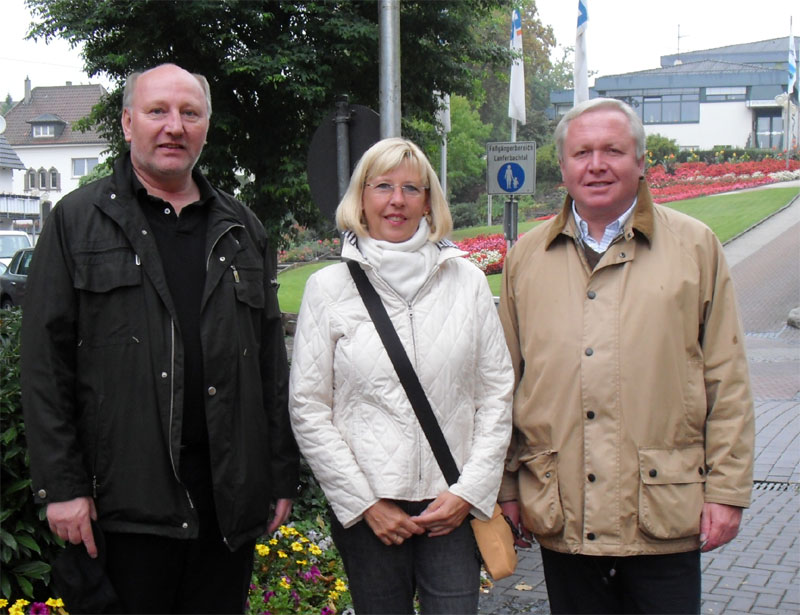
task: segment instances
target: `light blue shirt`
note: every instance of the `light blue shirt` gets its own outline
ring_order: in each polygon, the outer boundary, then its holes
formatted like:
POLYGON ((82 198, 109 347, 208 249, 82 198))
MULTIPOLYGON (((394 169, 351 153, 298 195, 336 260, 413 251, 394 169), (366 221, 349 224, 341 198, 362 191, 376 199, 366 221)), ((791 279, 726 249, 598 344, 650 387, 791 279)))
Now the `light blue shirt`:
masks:
POLYGON ((594 251, 600 254, 604 253, 614 240, 622 231, 625 224, 632 213, 638 200, 637 196, 629 209, 624 212, 618 219, 606 226, 602 239, 599 242, 589 235, 588 225, 586 221, 581 218, 576 209, 574 199, 572 205, 572 210, 576 225, 580 233, 580 240, 586 245, 594 251))

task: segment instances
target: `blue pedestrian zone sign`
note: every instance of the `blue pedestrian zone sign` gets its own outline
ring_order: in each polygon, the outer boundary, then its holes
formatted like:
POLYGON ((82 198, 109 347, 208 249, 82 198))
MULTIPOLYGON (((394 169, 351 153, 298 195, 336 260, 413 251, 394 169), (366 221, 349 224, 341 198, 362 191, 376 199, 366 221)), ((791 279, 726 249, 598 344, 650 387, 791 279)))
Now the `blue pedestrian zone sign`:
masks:
POLYGON ((487 193, 494 195, 510 195, 535 194, 535 142, 511 142, 509 143, 487 143, 487 193))
POLYGON ((497 182, 505 192, 511 193, 515 193, 524 185, 525 177, 525 172, 519 164, 515 163, 507 163, 503 165, 498 173, 497 182))

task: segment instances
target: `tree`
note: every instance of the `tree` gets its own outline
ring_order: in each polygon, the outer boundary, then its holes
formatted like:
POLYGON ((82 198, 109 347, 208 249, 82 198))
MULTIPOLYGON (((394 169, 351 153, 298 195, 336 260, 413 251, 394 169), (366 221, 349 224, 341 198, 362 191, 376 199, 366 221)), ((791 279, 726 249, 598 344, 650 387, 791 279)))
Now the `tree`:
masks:
MULTIPOLYGON (((209 78, 214 107, 207 145, 199 162, 212 182, 231 191, 237 186, 235 171, 254 178, 241 189, 240 197, 254 209, 274 238, 287 231, 293 220, 308 226, 319 216, 310 199, 306 178, 306 158, 311 137, 340 94, 347 94, 351 102, 378 110, 378 4, 374 2, 302 2, 266 0, 138 0, 26 0, 36 20, 28 36, 35 38, 63 37, 73 44, 84 43, 85 68, 90 75, 104 73, 121 85, 96 107, 86 124, 97 123, 117 155, 125 149, 119 123, 122 79, 133 70, 171 61, 209 78)), ((430 122, 436 109, 435 90, 470 96, 475 86, 471 67, 508 64, 508 47, 482 38, 473 25, 499 7, 510 7, 510 0, 441 0, 437 2, 409 1, 401 2, 402 112, 405 121, 419 118, 430 122)))
POLYGON ((13 105, 13 100, 9 92, 4 101, 0 105, 0 116, 4 116, 7 112, 13 105))

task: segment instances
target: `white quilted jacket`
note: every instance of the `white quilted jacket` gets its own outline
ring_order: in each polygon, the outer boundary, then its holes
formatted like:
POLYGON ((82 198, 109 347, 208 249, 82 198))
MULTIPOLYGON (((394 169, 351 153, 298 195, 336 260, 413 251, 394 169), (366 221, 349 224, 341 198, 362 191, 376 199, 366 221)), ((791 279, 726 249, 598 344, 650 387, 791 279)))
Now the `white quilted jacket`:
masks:
MULTIPOLYGON (((364 511, 381 498, 417 501, 434 498, 448 487, 381 341, 369 317, 345 262, 322 269, 308 279, 295 333, 290 385, 290 409, 293 428, 299 447, 319 481, 338 520, 347 528, 360 520, 364 511)), ((514 375, 504 337, 485 276, 451 242, 440 242, 438 263, 412 302, 407 304, 366 262, 351 238, 343 244, 343 258, 361 262, 384 304, 422 384, 461 473, 460 480, 449 489, 472 505, 472 515, 485 520, 491 514, 498 491, 511 430, 511 404, 514 375)))

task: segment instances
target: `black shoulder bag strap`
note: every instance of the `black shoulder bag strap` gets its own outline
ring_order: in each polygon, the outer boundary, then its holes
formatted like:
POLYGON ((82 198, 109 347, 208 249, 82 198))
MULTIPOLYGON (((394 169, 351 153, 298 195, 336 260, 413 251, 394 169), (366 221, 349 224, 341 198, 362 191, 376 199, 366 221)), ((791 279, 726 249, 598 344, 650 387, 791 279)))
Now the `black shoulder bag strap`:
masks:
POLYGON ((357 262, 352 260, 347 263, 359 293, 390 358, 401 383, 413 408, 424 433, 448 484, 452 485, 458 480, 460 473, 441 429, 415 371, 380 298, 363 270, 357 262))

